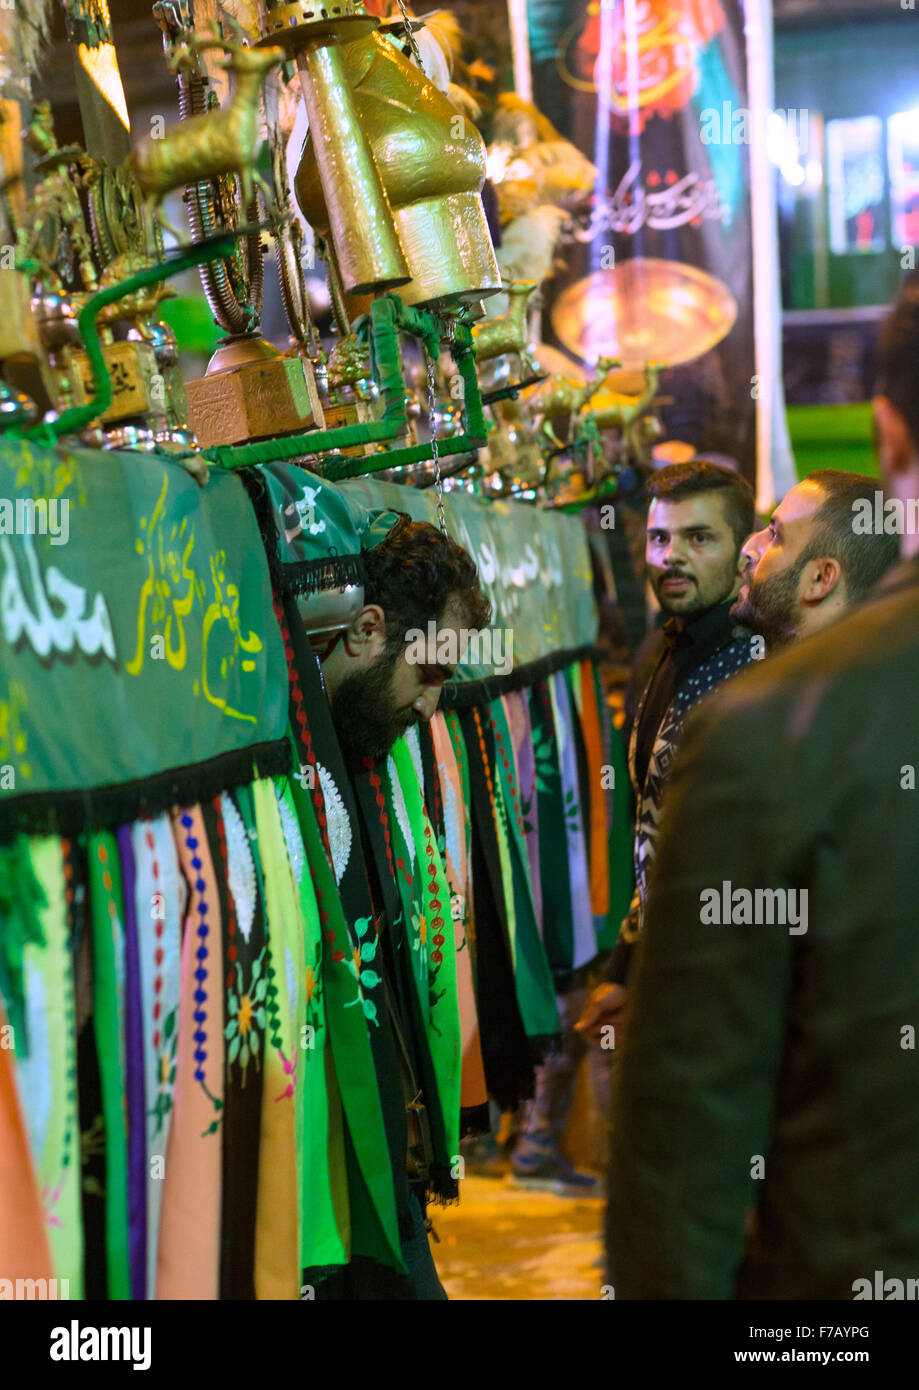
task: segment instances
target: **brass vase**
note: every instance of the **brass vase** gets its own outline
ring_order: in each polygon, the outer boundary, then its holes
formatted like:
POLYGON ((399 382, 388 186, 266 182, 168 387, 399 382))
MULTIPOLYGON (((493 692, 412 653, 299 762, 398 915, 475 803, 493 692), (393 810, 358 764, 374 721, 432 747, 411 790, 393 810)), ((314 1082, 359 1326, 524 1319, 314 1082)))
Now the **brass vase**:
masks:
MULTIPOLYGON (((361 131, 353 147, 369 146, 411 279, 394 290, 407 305, 448 309, 476 302, 502 288, 481 197, 485 176, 486 148, 475 126, 383 36, 373 32, 337 48, 338 66, 361 131)), ((341 124, 314 118, 308 95, 311 127, 295 180, 296 197, 305 217, 320 235, 330 240, 346 290, 353 289, 342 265, 348 251, 339 228, 354 226, 373 214, 374 199, 357 197, 345 172, 353 168, 352 143, 341 124)), ((391 287, 364 279, 360 289, 375 292, 391 287)), ((311 72, 300 62, 303 90, 309 89, 311 72)))

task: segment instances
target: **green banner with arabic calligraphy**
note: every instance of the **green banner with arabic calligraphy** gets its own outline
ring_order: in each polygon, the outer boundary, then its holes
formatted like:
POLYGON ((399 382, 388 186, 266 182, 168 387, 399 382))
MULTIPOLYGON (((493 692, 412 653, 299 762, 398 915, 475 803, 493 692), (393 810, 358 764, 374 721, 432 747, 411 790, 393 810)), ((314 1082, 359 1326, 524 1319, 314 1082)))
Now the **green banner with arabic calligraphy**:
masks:
MULTIPOLYGON (((593 596, 592 575, 586 532, 577 518, 516 502, 488 501, 464 492, 451 492, 443 498, 448 532, 475 558, 482 584, 494 606, 493 628, 501 633, 486 653, 483 643, 473 655, 488 658, 459 666, 459 679, 483 679, 553 654, 593 644, 597 636, 597 614, 593 596)), ((367 509, 407 511, 413 518, 438 524, 433 489, 423 490, 361 478, 340 485, 341 491, 367 509)))
MULTIPOLYGON (((21 809, 54 795, 59 804, 95 805, 92 792, 159 780, 168 792, 170 771, 184 770, 175 786, 193 794, 197 779, 186 771, 204 765, 210 778, 244 777, 259 752, 263 769, 281 757, 287 706, 286 663, 274 616, 266 557, 251 506, 238 477, 217 471, 202 490, 177 463, 157 456, 84 450, 66 452, 0 441, 0 828, 8 831, 21 809)), ((150 804, 141 789, 122 803, 126 814, 150 804)))
MULTIPOLYGON (((459 680, 483 679, 561 652, 594 644, 598 630, 588 543, 582 524, 574 517, 520 503, 481 498, 463 491, 450 491, 443 498, 447 530, 475 559, 483 587, 494 604, 493 638, 470 649, 470 659, 458 668, 459 680)), ((438 525, 434 489, 418 489, 365 476, 335 485, 291 463, 279 462, 252 469, 259 479, 254 491, 269 557, 281 589, 288 594, 360 581, 360 552, 372 511, 396 511, 438 525)))

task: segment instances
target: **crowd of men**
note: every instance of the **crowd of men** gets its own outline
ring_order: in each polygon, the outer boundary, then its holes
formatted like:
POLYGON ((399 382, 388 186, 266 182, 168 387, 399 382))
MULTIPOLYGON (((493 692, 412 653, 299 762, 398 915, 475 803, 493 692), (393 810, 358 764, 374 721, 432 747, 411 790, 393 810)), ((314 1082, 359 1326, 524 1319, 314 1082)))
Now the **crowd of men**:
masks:
MULTIPOLYGON (((919 1071, 915 1033, 919 1020, 919 803, 914 795, 919 677, 919 534, 855 525, 882 482, 830 469, 813 474, 786 495, 764 528, 745 539, 732 566, 730 540, 744 491, 695 464, 658 480, 648 520, 648 569, 662 608, 672 615, 632 730, 631 761, 638 805, 636 848, 637 901, 614 957, 609 983, 596 993, 582 1028, 619 1023, 607 1215, 608 1277, 619 1299, 847 1299, 869 1297, 878 1286, 904 1289, 919 1276, 919 1071)), ((919 494, 919 283, 908 282, 882 333, 875 417, 877 454, 886 495, 906 505, 919 494)))
MULTIPOLYGON (((895 1281, 919 1277, 919 1064, 914 1036, 919 1023, 919 812, 915 715, 919 675, 919 536, 863 522, 877 515, 881 480, 830 468, 814 473, 788 492, 758 531, 751 488, 737 472, 700 459, 663 468, 649 481, 647 575, 665 621, 638 656, 628 731, 628 760, 635 801, 635 896, 605 974, 574 1027, 580 1039, 616 1038, 607 1225, 608 1277, 617 1298, 851 1298, 879 1272, 895 1281)), ((405 633, 412 627, 478 628, 490 620, 470 557, 433 528, 402 520, 369 556, 365 605, 349 627, 317 652, 344 761, 355 778, 417 719, 430 719, 450 670, 406 662, 405 633)), ((908 282, 883 331, 874 415, 882 487, 913 516, 919 492, 919 279, 908 282)), ((442 1298, 423 1224, 424 1136, 397 1101, 392 1124, 394 1152, 406 1153, 404 1252, 417 1298, 442 1298)), ((419 1059, 396 987, 386 1036, 395 1096, 416 1092, 419 1059)), ((368 856, 368 883, 385 942, 386 903, 368 856)))

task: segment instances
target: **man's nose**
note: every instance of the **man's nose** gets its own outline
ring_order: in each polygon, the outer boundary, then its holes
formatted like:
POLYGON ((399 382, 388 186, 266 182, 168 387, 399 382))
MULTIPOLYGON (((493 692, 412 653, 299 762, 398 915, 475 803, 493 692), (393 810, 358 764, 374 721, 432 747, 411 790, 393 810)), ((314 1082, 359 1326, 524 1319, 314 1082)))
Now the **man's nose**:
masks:
POLYGON ((427 722, 432 718, 439 702, 441 687, 437 686, 427 686, 414 702, 413 708, 421 720, 427 722))
POLYGON ((743 544, 741 552, 749 564, 751 573, 755 571, 767 546, 768 531, 764 529, 760 532, 752 533, 743 544))
POLYGON ((682 538, 676 536, 672 536, 664 549, 663 560, 665 567, 681 564, 685 562, 686 556, 685 544, 682 538))

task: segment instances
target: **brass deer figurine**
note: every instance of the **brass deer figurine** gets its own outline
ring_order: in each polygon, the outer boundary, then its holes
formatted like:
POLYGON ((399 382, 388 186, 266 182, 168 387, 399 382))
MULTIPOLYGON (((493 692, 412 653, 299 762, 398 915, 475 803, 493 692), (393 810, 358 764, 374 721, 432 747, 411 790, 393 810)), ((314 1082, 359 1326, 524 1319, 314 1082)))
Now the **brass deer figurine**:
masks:
POLYGON ((527 310, 530 298, 539 286, 539 281, 513 281, 506 289, 509 301, 508 310, 499 317, 474 326, 472 330, 474 354, 478 363, 509 353, 517 355, 521 379, 526 375, 539 375, 539 367, 529 350, 527 342, 527 310))
POLYGON ((254 182, 265 185, 255 170, 261 135, 259 100, 261 88, 268 71, 284 59, 283 50, 275 47, 252 49, 241 44, 203 36, 187 39, 178 45, 169 62, 173 70, 190 61, 192 53, 220 47, 229 55, 221 65, 234 74, 235 80, 230 101, 221 109, 196 115, 173 126, 168 133, 158 139, 149 136, 140 141, 130 157, 135 176, 145 198, 149 221, 158 216, 164 195, 174 189, 230 173, 239 175, 243 210, 252 202, 254 182))
POLYGON ((651 405, 658 389, 660 364, 652 362, 646 365, 644 371, 645 383, 644 390, 638 395, 621 395, 615 400, 595 411, 588 408, 585 412, 581 423, 586 423, 586 418, 591 418, 599 432, 612 428, 617 428, 624 432, 630 429, 651 405))
POLYGON ((555 447, 561 447, 562 442, 557 437, 551 427, 550 421, 566 415, 573 421, 589 401, 599 390, 610 371, 618 365, 617 359, 601 357, 596 364, 594 377, 582 383, 556 372, 526 395, 527 405, 531 416, 539 419, 539 431, 547 441, 555 447))

